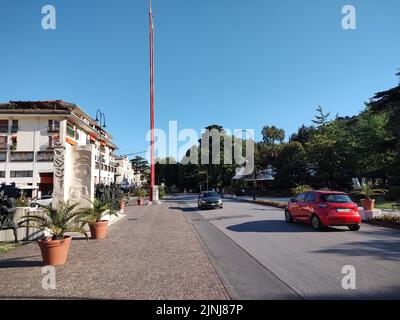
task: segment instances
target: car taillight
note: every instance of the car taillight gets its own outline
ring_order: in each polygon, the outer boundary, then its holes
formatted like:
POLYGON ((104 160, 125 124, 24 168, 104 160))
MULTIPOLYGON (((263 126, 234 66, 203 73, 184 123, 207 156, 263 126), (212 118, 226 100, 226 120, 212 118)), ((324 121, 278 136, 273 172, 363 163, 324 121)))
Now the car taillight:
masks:
POLYGON ((322 202, 317 205, 322 208, 326 208, 329 206, 327 205, 329 204, 325 203, 322 202))

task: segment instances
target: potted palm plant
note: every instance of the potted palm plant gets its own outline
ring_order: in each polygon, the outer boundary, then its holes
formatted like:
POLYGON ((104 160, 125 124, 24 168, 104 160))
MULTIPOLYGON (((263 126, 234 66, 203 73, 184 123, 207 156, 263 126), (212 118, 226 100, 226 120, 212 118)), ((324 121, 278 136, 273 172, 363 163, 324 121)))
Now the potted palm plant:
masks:
POLYGON ((362 206, 363 206, 364 210, 373 210, 374 208, 375 201, 372 197, 379 195, 383 195, 388 191, 385 189, 381 189, 375 188, 371 181, 366 183, 362 183, 359 190, 355 190, 353 193, 366 197, 365 198, 360 200, 362 206))
POLYGON ((64 234, 68 232, 78 232, 86 235, 83 229, 79 227, 80 213, 76 210, 77 203, 73 203, 69 201, 59 201, 55 207, 49 206, 40 206, 41 210, 32 215, 26 215, 22 217, 18 226, 35 228, 50 233, 50 236, 45 236, 45 238, 37 242, 41 250, 44 265, 63 265, 66 261, 72 237, 64 234))
POLYGON ((102 201, 96 197, 93 201, 87 200, 90 202, 90 206, 79 210, 81 217, 82 227, 86 224, 88 224, 90 229, 92 239, 102 239, 106 238, 108 225, 109 221, 103 219, 105 215, 117 215, 117 213, 112 209, 111 202, 107 201, 102 201))
POLYGON ((126 204, 127 198, 125 195, 123 195, 120 197, 119 208, 121 210, 123 210, 124 209, 126 204))
POLYGON ((146 192, 143 188, 139 188, 136 193, 137 197, 138 197, 137 201, 138 205, 143 205, 144 203, 144 196, 145 198, 147 194, 146 192))

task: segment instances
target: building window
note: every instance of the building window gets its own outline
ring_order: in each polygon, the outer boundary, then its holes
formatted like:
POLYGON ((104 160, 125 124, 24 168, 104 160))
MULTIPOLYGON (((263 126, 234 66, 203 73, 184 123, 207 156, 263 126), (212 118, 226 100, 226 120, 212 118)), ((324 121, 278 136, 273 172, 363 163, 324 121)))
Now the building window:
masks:
POLYGON ((67 126, 67 135, 72 138, 75 138, 75 133, 74 126, 68 123, 67 126))
POLYGON ((11 133, 17 133, 18 131, 19 126, 18 125, 18 120, 12 120, 11 133))
POLYGON ((0 132, 3 133, 8 133, 9 121, 7 120, 0 120, 0 132))
POLYGON ((43 162, 47 161, 50 162, 54 160, 54 152, 50 151, 45 151, 43 152, 38 152, 37 155, 37 161, 41 161, 43 162))
POLYGON ((0 162, 5 162, 7 157, 7 152, 0 152, 0 162))
POLYGON ((60 122, 57 120, 48 120, 48 132, 59 132, 60 130, 60 122))
POLYGON ((7 136, 0 136, 0 149, 4 150, 7 149, 7 136))
POLYGON ((33 177, 33 171, 10 171, 10 178, 20 178, 33 177))
POLYGON ((5 171, 0 171, 0 178, 5 178, 5 171))
POLYGON ((30 162, 34 160, 34 153, 32 152, 11 152, 10 155, 10 161, 21 161, 30 162))

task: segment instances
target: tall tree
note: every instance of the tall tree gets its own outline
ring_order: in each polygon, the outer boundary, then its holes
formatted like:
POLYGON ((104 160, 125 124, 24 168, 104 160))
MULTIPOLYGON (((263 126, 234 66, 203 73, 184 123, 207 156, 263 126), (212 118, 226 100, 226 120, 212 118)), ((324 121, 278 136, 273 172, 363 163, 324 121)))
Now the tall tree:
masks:
POLYGON ((149 174, 149 164, 147 160, 140 156, 135 156, 134 158, 130 160, 132 167, 133 168, 135 172, 139 172, 141 175, 141 180, 143 181, 146 179, 148 181, 150 175, 149 174))
POLYGON ((273 145, 277 142, 282 143, 285 138, 285 131, 282 129, 278 128, 275 126, 264 126, 261 133, 263 138, 264 143, 265 143, 269 145, 273 145))
POLYGON ((329 120, 330 112, 326 113, 324 111, 322 107, 320 106, 318 106, 316 110, 317 111, 317 115, 316 115, 314 120, 311 121, 317 126, 321 126, 327 124, 328 120, 329 120))
MULTIPOLYGON (((369 105, 371 111, 375 112, 383 112, 387 113, 388 117, 388 127, 391 131, 394 138, 393 145, 399 153, 400 151, 400 89, 400 81, 399 85, 386 91, 380 92, 375 94, 371 101, 369 105)), ((395 75, 400 76, 400 72, 395 75)))
POLYGON ((303 146, 298 142, 290 142, 282 145, 282 146, 275 165, 275 178, 279 186, 286 188, 293 187, 297 183, 303 184, 308 182, 308 165, 307 156, 303 146))

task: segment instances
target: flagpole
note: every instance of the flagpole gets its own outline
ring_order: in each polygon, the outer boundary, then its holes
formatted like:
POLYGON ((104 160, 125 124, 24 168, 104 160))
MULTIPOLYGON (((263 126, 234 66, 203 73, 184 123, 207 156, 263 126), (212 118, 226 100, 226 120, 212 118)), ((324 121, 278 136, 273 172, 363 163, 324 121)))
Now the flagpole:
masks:
POLYGON ((155 176, 154 153, 154 29, 152 11, 152 0, 150 0, 149 7, 149 25, 150 47, 150 128, 151 132, 150 151, 150 183, 149 198, 149 202, 153 202, 153 192, 155 181, 155 176))

